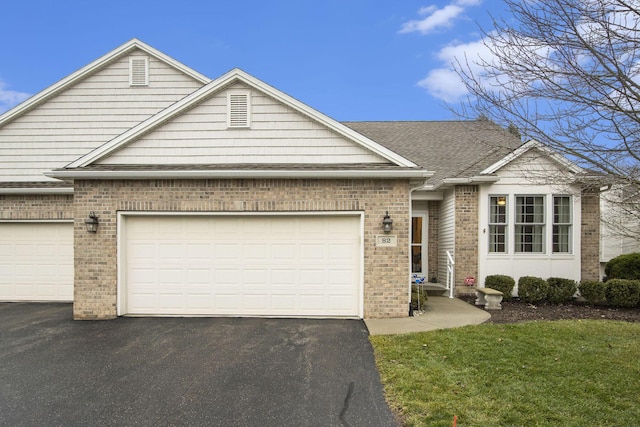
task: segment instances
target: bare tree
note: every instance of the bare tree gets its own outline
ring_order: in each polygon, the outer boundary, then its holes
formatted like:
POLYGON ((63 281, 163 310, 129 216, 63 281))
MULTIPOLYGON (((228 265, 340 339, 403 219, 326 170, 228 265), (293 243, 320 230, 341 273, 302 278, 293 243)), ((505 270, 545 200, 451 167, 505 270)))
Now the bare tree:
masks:
POLYGON ((487 57, 467 58, 456 67, 471 95, 462 114, 475 117, 484 116, 506 127, 516 128, 526 139, 533 139, 568 156, 582 166, 634 184, 640 183, 640 2, 620 0, 541 0, 533 1, 505 0, 511 16, 508 20, 494 20, 494 30, 484 33, 484 43, 490 53, 487 57))
MULTIPOLYGON (((486 117, 509 129, 517 129, 524 139, 533 139, 566 156, 584 168, 603 176, 627 194, 640 195, 640 0, 504 0, 508 10, 507 18, 493 20, 494 29, 483 33, 485 46, 489 54, 481 57, 460 59, 455 67, 471 95, 458 113, 467 117, 486 117)), ((616 199, 628 201, 618 207, 632 218, 639 218, 639 197, 616 199)), ((640 240, 635 225, 629 233, 640 240)))

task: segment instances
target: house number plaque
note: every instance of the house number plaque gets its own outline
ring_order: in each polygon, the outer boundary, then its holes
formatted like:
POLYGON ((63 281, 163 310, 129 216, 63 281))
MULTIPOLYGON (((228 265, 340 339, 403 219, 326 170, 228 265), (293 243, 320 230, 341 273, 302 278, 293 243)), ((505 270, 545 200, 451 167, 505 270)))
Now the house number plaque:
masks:
POLYGON ((376 246, 379 247, 396 247, 397 245, 397 236, 395 235, 377 235, 376 238, 376 246))

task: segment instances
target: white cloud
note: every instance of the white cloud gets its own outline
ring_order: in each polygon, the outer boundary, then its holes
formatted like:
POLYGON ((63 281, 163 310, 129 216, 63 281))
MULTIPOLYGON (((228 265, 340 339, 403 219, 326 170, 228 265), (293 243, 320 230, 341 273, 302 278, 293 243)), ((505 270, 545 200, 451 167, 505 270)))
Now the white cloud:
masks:
POLYGON ((17 105, 31 96, 30 94, 25 93, 6 89, 6 86, 4 82, 0 80, 0 114, 4 112, 17 105))
POLYGON ((488 60, 491 54, 482 39, 466 43, 460 43, 449 45, 443 48, 438 52, 437 57, 441 63, 441 67, 431 70, 424 79, 418 82, 419 86, 427 90, 430 95, 449 103, 454 103, 467 95, 467 91, 454 67, 457 62, 469 67, 472 72, 477 74, 482 72, 482 68, 476 64, 479 57, 488 60))
POLYGON ((431 95, 448 103, 453 103, 457 101, 467 94, 466 89, 457 73, 453 69, 439 68, 430 71, 424 79, 418 82, 418 86, 425 88, 431 95))
POLYGON ((455 20, 465 12, 465 7, 480 4, 482 0, 454 0, 453 2, 439 9, 435 6, 428 6, 420 8, 418 13, 425 17, 421 19, 408 21, 401 26, 400 33, 405 33, 418 32, 422 34, 426 34, 440 28, 447 28, 452 26, 455 20))

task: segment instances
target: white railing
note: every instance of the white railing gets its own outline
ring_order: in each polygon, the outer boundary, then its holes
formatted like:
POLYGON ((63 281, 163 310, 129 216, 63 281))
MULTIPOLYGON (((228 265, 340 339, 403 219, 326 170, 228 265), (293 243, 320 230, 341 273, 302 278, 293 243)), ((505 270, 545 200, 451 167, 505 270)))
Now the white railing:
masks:
POLYGON ((447 258, 447 266, 446 283, 446 287, 449 291, 449 298, 453 298, 454 296, 455 281, 454 280, 454 267, 455 263, 453 258, 450 252, 446 250, 447 258))

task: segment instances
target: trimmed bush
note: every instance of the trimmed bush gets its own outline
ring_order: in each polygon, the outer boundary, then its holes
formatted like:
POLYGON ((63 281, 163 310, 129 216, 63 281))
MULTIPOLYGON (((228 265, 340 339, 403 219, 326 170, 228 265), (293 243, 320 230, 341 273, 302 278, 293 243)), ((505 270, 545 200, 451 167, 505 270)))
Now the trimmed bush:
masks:
POLYGON ((541 278, 530 276, 523 276, 518 281, 518 295, 521 300, 528 303, 537 303, 546 299, 549 288, 547 281, 541 278))
POLYGON ((605 273, 607 280, 612 279, 623 279, 636 280, 640 279, 640 253, 631 253, 627 254, 621 255, 610 260, 605 267, 605 273))
POLYGON ((606 299, 608 304, 615 307, 634 307, 638 305, 640 301, 640 281, 636 280, 616 279, 611 279, 606 282, 606 299))
POLYGON ((513 290, 515 285, 515 281, 512 277, 504 275, 490 275, 485 278, 485 287, 494 289, 503 292, 503 300, 507 301, 512 299, 513 295, 513 290))
POLYGON ((414 309, 419 310, 417 309, 424 310, 426 303, 428 299, 428 295, 426 290, 413 285, 411 291, 411 303, 414 309))
POLYGON ((593 305, 606 305, 606 290, 607 284, 602 282, 596 281, 584 281, 580 283, 579 288, 581 296, 585 299, 588 304, 593 305))
POLYGON ((577 284, 574 280, 561 278, 552 277, 547 280, 549 287, 546 299, 550 302, 556 304, 564 303, 572 300, 577 290, 577 284))

